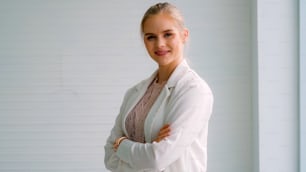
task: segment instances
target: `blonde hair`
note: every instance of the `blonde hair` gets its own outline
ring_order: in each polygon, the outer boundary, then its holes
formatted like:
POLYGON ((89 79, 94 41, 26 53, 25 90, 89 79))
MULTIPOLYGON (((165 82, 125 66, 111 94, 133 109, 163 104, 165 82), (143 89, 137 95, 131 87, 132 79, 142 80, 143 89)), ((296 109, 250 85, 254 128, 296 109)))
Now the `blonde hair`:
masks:
POLYGON ((141 21, 141 35, 143 35, 144 29, 144 24, 145 22, 150 16, 158 14, 163 13, 170 15, 177 23, 181 29, 183 29, 185 28, 184 24, 184 20, 182 15, 180 11, 173 5, 167 2, 163 2, 165 3, 158 3, 150 7, 145 13, 141 21))

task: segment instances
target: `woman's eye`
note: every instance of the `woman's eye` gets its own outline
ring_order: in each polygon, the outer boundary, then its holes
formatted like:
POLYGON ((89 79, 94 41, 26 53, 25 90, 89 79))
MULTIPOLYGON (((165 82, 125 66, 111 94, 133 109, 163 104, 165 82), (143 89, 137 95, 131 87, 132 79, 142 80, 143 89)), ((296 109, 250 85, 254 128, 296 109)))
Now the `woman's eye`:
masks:
POLYGON ((167 38, 173 35, 171 34, 173 33, 165 33, 164 37, 167 38))
POLYGON ((152 40, 156 37, 154 36, 149 36, 148 35, 147 40, 152 40))

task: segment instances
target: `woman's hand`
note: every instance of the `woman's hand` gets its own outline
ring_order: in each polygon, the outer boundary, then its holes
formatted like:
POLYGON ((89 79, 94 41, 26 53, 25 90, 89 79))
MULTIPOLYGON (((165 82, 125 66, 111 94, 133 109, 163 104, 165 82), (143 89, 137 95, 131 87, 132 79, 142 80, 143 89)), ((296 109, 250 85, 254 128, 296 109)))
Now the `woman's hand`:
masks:
POLYGON ((125 139, 126 139, 128 138, 124 136, 122 137, 121 137, 115 140, 114 145, 113 143, 113 148, 115 152, 116 152, 121 142, 125 139))
POLYGON ((167 124, 165 125, 161 128, 157 137, 153 142, 159 142, 164 139, 168 136, 170 135, 170 130, 171 132, 170 126, 171 125, 167 124))
MULTIPOLYGON (((171 125, 167 124, 163 126, 160 130, 157 137, 153 142, 159 142, 164 139, 170 135, 170 130, 171 132, 170 126, 171 125)), ((128 138, 124 136, 122 137, 121 137, 115 140, 115 141, 113 145, 114 152, 115 150, 116 152, 120 144, 123 140, 127 139, 128 138)))

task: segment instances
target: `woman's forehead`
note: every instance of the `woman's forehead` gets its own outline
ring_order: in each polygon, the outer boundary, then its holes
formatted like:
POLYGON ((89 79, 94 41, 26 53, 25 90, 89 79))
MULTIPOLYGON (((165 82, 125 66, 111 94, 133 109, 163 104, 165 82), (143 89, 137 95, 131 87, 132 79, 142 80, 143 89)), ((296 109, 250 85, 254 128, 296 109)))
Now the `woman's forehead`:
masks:
POLYGON ((144 34, 149 33, 162 33, 168 31, 173 31, 177 30, 178 25, 177 23, 171 16, 163 14, 156 14, 158 15, 153 15, 148 18, 145 22, 143 28, 144 34))

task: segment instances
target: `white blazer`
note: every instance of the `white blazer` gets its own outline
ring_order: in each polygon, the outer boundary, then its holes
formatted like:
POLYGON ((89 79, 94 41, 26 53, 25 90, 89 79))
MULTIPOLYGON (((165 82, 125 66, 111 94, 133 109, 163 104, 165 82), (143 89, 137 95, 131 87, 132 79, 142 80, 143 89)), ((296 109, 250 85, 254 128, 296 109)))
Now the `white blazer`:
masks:
POLYGON ((128 114, 144 94, 147 88, 156 75, 157 71, 149 78, 141 82, 127 91, 125 96, 114 126, 105 146, 105 167, 113 172, 206 172, 207 164, 207 143, 208 123, 212 112, 213 102, 213 96, 210 88, 188 65, 184 59, 176 68, 165 85, 156 101, 149 112, 145 121, 144 127, 144 131, 146 143, 140 143, 131 141, 127 139, 121 142, 121 143, 116 153, 113 149, 113 144, 116 139, 122 136, 128 136, 125 126, 125 121, 128 114), (157 136, 160 129, 166 124, 170 124, 171 132, 169 137, 159 142, 152 142, 157 136))

